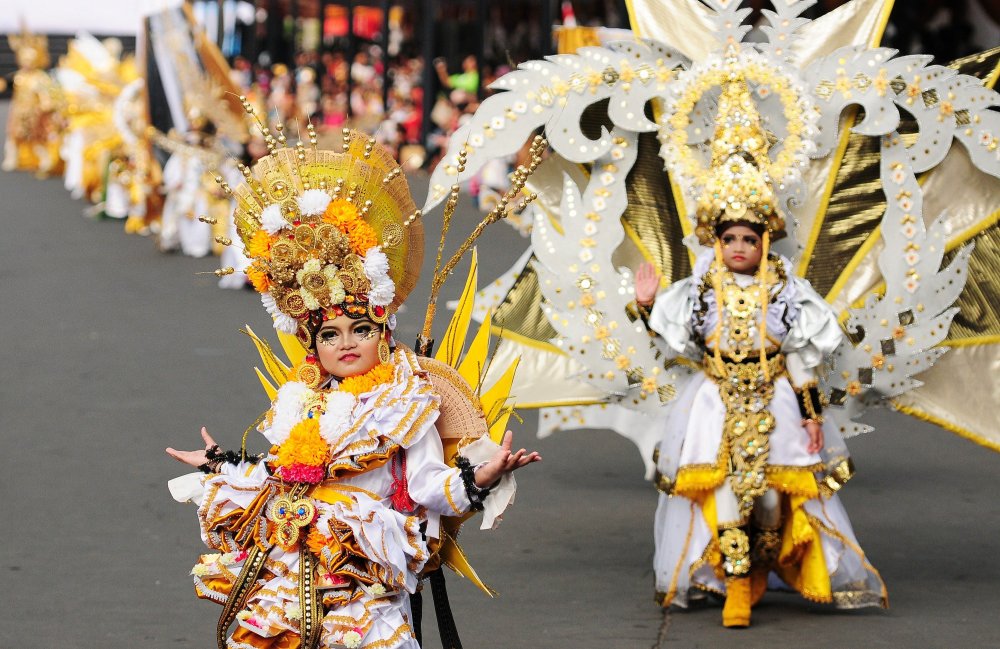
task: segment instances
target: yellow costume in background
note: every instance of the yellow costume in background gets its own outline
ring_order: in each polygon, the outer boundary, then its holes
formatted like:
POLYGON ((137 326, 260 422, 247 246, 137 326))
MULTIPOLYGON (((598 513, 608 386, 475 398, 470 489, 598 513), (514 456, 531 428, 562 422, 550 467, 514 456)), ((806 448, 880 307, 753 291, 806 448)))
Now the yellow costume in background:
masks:
POLYGON ((66 134, 60 152, 65 164, 65 185, 75 198, 84 197, 95 203, 100 201, 105 173, 111 159, 122 144, 122 137, 114 122, 114 104, 126 85, 139 78, 133 57, 121 58, 121 44, 115 38, 102 42, 86 33, 72 40, 66 56, 62 58, 55 73, 65 97, 64 114, 67 123, 66 134))
POLYGON ((47 39, 44 35, 35 35, 23 30, 21 35, 9 35, 8 39, 11 49, 15 52, 18 68, 13 81, 13 94, 8 121, 3 164, 4 171, 17 170, 34 171, 44 175, 61 172, 61 161, 59 157, 60 137, 62 122, 59 110, 59 94, 57 85, 45 70, 50 63, 47 39))

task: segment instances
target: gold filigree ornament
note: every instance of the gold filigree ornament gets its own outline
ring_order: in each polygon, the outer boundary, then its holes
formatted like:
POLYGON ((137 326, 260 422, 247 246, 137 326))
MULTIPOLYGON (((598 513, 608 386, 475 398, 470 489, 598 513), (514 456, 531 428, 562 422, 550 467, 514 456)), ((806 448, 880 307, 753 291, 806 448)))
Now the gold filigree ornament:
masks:
POLYGON ((704 364, 706 371, 718 386, 726 411, 723 433, 724 443, 729 452, 728 471, 730 486, 737 499, 741 517, 748 518, 753 508, 755 499, 763 495, 768 488, 765 471, 770 450, 769 437, 775 426, 774 416, 768 409, 774 393, 774 380, 785 372, 784 355, 778 354, 767 360, 766 374, 759 363, 751 362, 720 362, 715 358, 706 356, 704 364))
POLYGON ((712 57, 680 75, 674 87, 674 96, 660 122, 661 153, 678 179, 697 198, 695 232, 702 245, 711 245, 715 240, 715 228, 722 222, 746 221, 765 225, 773 241, 785 236, 785 221, 779 210, 780 199, 773 190, 798 183, 810 153, 815 150, 814 137, 816 116, 811 98, 793 74, 755 51, 732 44, 722 57, 712 57), (749 83, 766 88, 780 100, 785 121, 779 151, 771 152, 772 134, 766 130, 751 93, 749 83), (698 149, 706 147, 704 141, 691 141, 691 134, 702 132, 692 128, 692 116, 705 110, 709 92, 716 88, 720 89, 714 133, 708 145, 711 157, 707 167, 698 149))
POLYGON ((725 529, 719 538, 720 550, 724 557, 723 566, 727 574, 731 576, 741 576, 747 574, 750 569, 749 551, 750 547, 748 537, 743 530, 736 528, 725 529))
POLYGON ((248 101, 241 97, 244 107, 256 122, 270 151, 251 168, 239 166, 246 182, 233 189, 219 178, 223 190, 235 198, 234 222, 250 263, 247 274, 279 331, 296 335, 304 348, 310 348, 321 320, 346 315, 355 318, 367 317, 379 324, 386 323, 416 284, 423 259, 423 225, 399 165, 389 151, 364 134, 345 129, 339 151, 317 149, 315 129, 308 125, 309 142, 287 147, 282 125, 275 126, 277 136, 255 115, 248 101))
POLYGON ((292 500, 286 496, 282 496, 274 500, 268 511, 268 519, 276 525, 275 534, 277 544, 286 551, 292 550, 297 544, 301 529, 311 524, 316 514, 316 507, 309 499, 303 498, 292 500))

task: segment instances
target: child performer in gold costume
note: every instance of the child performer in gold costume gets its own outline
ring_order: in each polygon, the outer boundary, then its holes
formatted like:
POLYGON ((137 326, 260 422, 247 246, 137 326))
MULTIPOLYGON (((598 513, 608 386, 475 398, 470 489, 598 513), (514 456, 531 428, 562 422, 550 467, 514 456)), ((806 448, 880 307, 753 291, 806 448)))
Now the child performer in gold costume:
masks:
POLYGON ((885 604, 885 587, 859 547, 838 496, 815 478, 824 445, 822 406, 817 389, 817 369, 838 346, 843 335, 831 306, 804 280, 788 272, 789 260, 769 252, 770 242, 785 236, 784 218, 778 211, 771 182, 758 163, 767 157, 768 141, 744 80, 737 78, 723 85, 708 177, 697 207, 699 243, 711 249, 698 257, 692 275, 657 296, 659 278, 651 264, 640 266, 635 281, 636 301, 644 321, 664 342, 667 354, 698 363, 703 371, 685 386, 670 410, 657 458, 660 475, 673 477, 673 485, 661 495, 655 524, 657 584, 669 585, 659 596, 665 606, 682 590, 704 590, 726 595, 723 624, 732 628, 749 626, 751 608, 769 587, 791 587, 809 600, 849 607, 885 604))
POLYGON ((45 35, 34 35, 23 29, 21 35, 8 35, 11 48, 15 52, 18 68, 13 81, 13 96, 10 108, 2 168, 7 171, 14 170, 33 171, 41 175, 61 173, 61 161, 59 155, 61 125, 57 86, 46 70, 49 64, 48 44, 45 35))

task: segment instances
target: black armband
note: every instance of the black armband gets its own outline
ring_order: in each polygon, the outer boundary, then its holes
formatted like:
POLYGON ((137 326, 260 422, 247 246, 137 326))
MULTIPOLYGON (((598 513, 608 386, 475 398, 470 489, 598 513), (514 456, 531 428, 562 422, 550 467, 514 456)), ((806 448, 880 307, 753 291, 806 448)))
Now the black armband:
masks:
POLYGON ((460 475, 472 508, 477 511, 482 511, 484 508, 484 502, 491 490, 489 487, 484 488, 476 485, 475 478, 475 470, 467 458, 460 455, 456 458, 456 465, 460 470, 460 475))
POLYGON ((801 416, 805 420, 811 420, 817 423, 823 423, 822 411, 823 409, 817 385, 813 383, 795 389, 797 399, 801 416))
POLYGON ((245 461, 256 464, 264 458, 264 454, 250 454, 244 455, 235 451, 230 450, 222 451, 218 445, 214 445, 206 450, 206 462, 196 468, 205 473, 218 473, 223 464, 227 464, 238 465, 241 461, 245 461))

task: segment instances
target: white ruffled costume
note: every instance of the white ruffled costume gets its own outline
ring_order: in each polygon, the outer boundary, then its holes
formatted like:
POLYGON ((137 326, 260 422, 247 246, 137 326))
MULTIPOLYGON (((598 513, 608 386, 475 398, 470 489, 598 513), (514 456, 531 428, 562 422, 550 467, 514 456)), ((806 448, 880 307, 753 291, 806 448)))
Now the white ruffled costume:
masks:
MULTIPOLYGON (((413 634, 409 596, 417 587, 418 575, 430 556, 426 538, 438 538, 441 515, 460 516, 472 507, 458 469, 442 463, 442 444, 435 427, 440 399, 420 370, 415 354, 402 349, 395 352, 396 379, 355 398, 350 392, 326 391, 324 412, 319 416, 320 433, 332 448, 331 472, 375 461, 377 468, 327 480, 307 494, 318 510, 312 528, 352 537, 353 565, 352 570, 376 585, 361 588, 362 578, 339 588, 320 589, 325 608, 319 647, 419 648, 413 634), (412 514, 393 509, 393 465, 399 472, 401 465, 391 458, 405 448, 405 473, 410 497, 418 506, 412 514)), ((251 506, 260 493, 278 482, 262 463, 223 466, 222 472, 204 479, 203 488, 184 494, 182 485, 170 485, 176 498, 198 502, 203 541, 223 554, 205 555, 193 571, 197 594, 223 604, 247 554, 238 549, 228 526, 212 524, 251 506)), ((236 620, 239 626, 227 642, 234 649, 287 646, 288 634, 298 634, 301 609, 299 602, 299 550, 286 551, 276 544, 270 551, 260 585, 236 620)), ((262 432, 271 444, 282 444, 295 424, 307 417, 315 392, 300 382, 288 382, 280 388, 262 432)), ((500 512, 494 501, 510 502, 514 487, 513 478, 508 474, 487 498, 485 528, 492 525, 500 512)), ((473 462, 482 461, 484 446, 498 447, 486 437, 466 447, 462 452, 473 462)), ((254 525, 266 525, 263 513, 254 525)))
MULTIPOLYGON (((787 373, 774 380, 774 392, 768 408, 776 421, 769 435, 770 447, 766 471, 768 491, 754 502, 752 524, 770 528, 781 524, 781 555, 768 578, 769 588, 793 588, 806 598, 847 608, 886 604, 886 591, 879 575, 866 559, 855 538, 848 517, 835 492, 840 487, 827 478, 838 467, 847 465, 848 455, 838 429, 824 424, 825 447, 818 453, 811 453, 793 385, 803 386, 813 379, 825 356, 838 347, 842 333, 832 309, 805 280, 790 274, 779 293, 773 295, 766 311, 766 333, 784 354, 787 373)), ((657 452, 658 482, 670 488, 661 490, 654 526, 656 547, 654 565, 657 593, 661 603, 684 606, 701 591, 725 594, 725 575, 720 567, 718 529, 740 525, 739 505, 730 482, 723 436, 727 411, 716 382, 704 372, 695 373, 660 419, 664 433, 657 452), (685 478, 701 475, 687 484, 702 482, 701 489, 682 488, 685 478)), ((711 251, 698 257, 692 276, 673 284, 656 298, 647 325, 661 337, 665 353, 701 364, 706 351, 705 340, 716 328, 719 313, 713 289, 700 289, 713 258, 711 251)), ((756 280, 752 275, 733 274, 737 283, 744 288, 756 280)))

